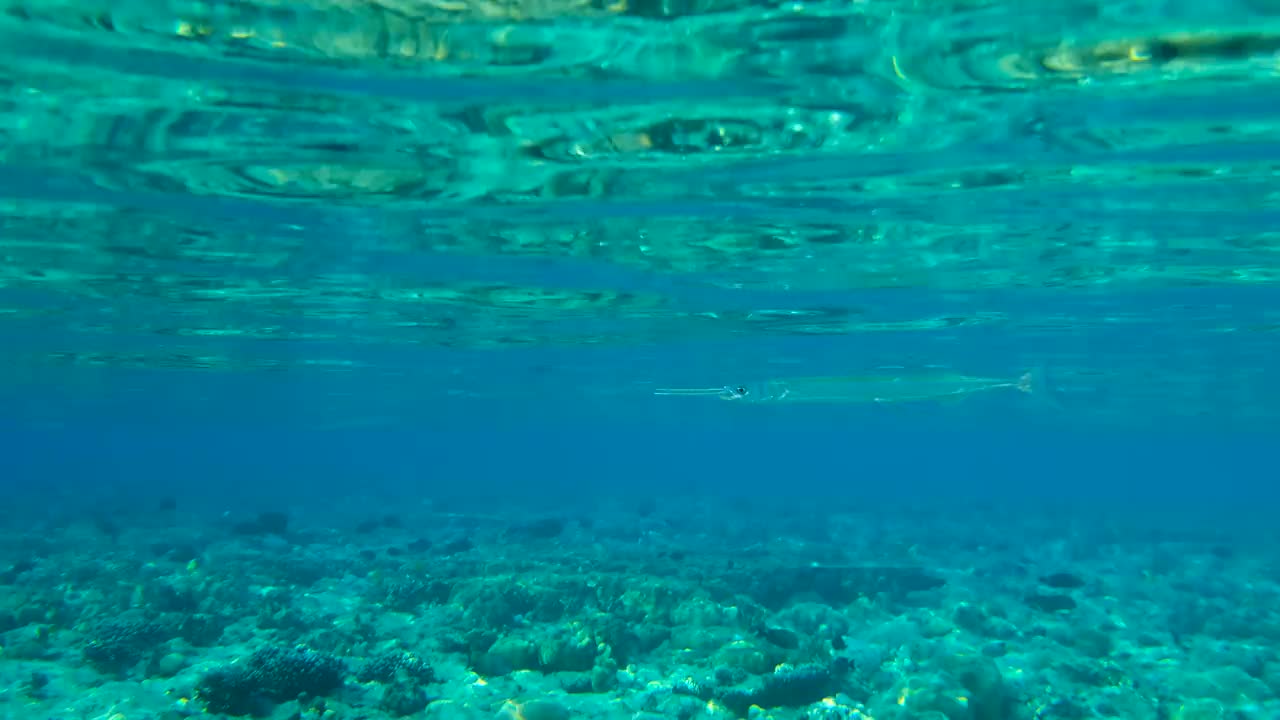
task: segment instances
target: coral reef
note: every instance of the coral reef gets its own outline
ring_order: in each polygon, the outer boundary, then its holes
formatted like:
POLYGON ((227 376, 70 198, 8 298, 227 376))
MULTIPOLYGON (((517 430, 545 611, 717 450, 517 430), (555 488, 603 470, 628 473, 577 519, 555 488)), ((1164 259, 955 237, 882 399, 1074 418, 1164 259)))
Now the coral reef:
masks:
MULTIPOLYGON (((1154 542, 1138 532, 1131 541, 1113 526, 1091 530, 1029 515, 998 527, 932 520, 925 535, 918 518, 833 511, 826 520, 838 545, 779 511, 765 517, 749 507, 716 507, 717 531, 712 535, 695 507, 614 507, 548 518, 399 513, 326 526, 277 513, 164 529, 115 517, 110 533, 91 517, 41 529, 38 557, 0 556, 0 686, 0 713, 178 719, 197 713, 226 717, 490 719, 520 720, 706 718, 765 720, 926 720, 1219 719, 1280 716, 1280 624, 1273 611, 1280 594, 1267 543, 1220 536, 1154 542)), ((30 547, 30 535, 15 529, 6 548, 30 547)))

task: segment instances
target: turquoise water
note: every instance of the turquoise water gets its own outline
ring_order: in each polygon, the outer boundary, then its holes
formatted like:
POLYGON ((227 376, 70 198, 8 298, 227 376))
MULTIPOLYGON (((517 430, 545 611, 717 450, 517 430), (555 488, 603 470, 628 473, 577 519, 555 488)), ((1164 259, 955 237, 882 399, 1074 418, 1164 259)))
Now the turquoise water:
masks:
POLYGON ((1276 427, 1277 382, 1265 367, 1275 345, 1277 86, 1275 9, 1265 2, 1208 6, 1198 3, 675 3, 310 4, 10 3, 4 12, 3 314, 10 392, 36 384, 67 388, 67 405, 122 391, 112 373, 358 375, 370 406, 404 402, 399 386, 445 396, 543 397, 551 387, 562 403, 638 403, 655 386, 725 384, 793 375, 857 374, 882 366, 946 365, 966 374, 1011 376, 1043 366, 1067 401, 1063 422, 1120 427, 1163 421, 1266 430, 1276 427), (524 369, 545 365, 565 372, 529 380, 524 369))
POLYGON ((319 718, 685 718, 955 720, 1280 718, 1280 600, 1273 481, 1280 398, 1280 5, 1271 0, 1221 2, 580 0, 4 1, 0 6, 0 425, 6 499, 0 516, 0 717, 128 720, 229 714, 319 718))

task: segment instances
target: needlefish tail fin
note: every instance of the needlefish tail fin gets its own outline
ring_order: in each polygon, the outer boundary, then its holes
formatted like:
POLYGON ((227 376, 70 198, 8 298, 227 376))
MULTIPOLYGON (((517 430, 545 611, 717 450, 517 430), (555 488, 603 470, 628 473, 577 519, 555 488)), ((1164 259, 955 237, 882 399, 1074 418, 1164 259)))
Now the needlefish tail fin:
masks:
POLYGON ((1036 389, 1036 378, 1033 371, 1028 371, 1019 377, 1016 386, 1019 391, 1028 394, 1033 394, 1036 389))
POLYGON ((1045 367, 1038 366, 1029 370, 1019 377, 1015 387, 1021 392, 1033 396, 1038 401, 1056 410, 1065 409, 1056 391, 1049 380, 1045 367))

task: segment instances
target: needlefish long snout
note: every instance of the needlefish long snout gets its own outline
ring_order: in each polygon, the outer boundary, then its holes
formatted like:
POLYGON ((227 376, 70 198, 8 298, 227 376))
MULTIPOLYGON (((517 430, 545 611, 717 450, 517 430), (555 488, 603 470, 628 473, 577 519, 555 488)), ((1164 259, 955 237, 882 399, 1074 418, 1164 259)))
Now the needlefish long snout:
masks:
POLYGON ((973 376, 944 371, 912 372, 905 368, 891 368, 885 372, 858 376, 808 377, 769 380, 718 387, 688 388, 658 388, 653 393, 660 396, 715 397, 725 400, 753 403, 893 403, 918 401, 956 399, 980 392, 1009 388, 1030 394, 1037 390, 1039 380, 1036 371, 1027 372, 1015 379, 1007 379, 973 376))

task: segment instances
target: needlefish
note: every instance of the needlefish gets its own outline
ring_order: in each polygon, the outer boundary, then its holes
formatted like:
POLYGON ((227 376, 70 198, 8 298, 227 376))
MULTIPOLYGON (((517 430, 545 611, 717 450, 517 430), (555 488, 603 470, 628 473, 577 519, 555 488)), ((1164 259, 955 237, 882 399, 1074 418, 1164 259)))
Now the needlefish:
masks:
POLYGON ((906 368, 880 368, 885 371, 856 376, 800 377, 703 388, 658 388, 653 393, 660 396, 704 396, 748 403, 900 403, 935 400, 958 400, 973 394, 1010 388, 1028 394, 1035 392, 1039 383, 1037 372, 1029 371, 1014 379, 971 376, 934 368, 923 371, 911 371, 906 368))

